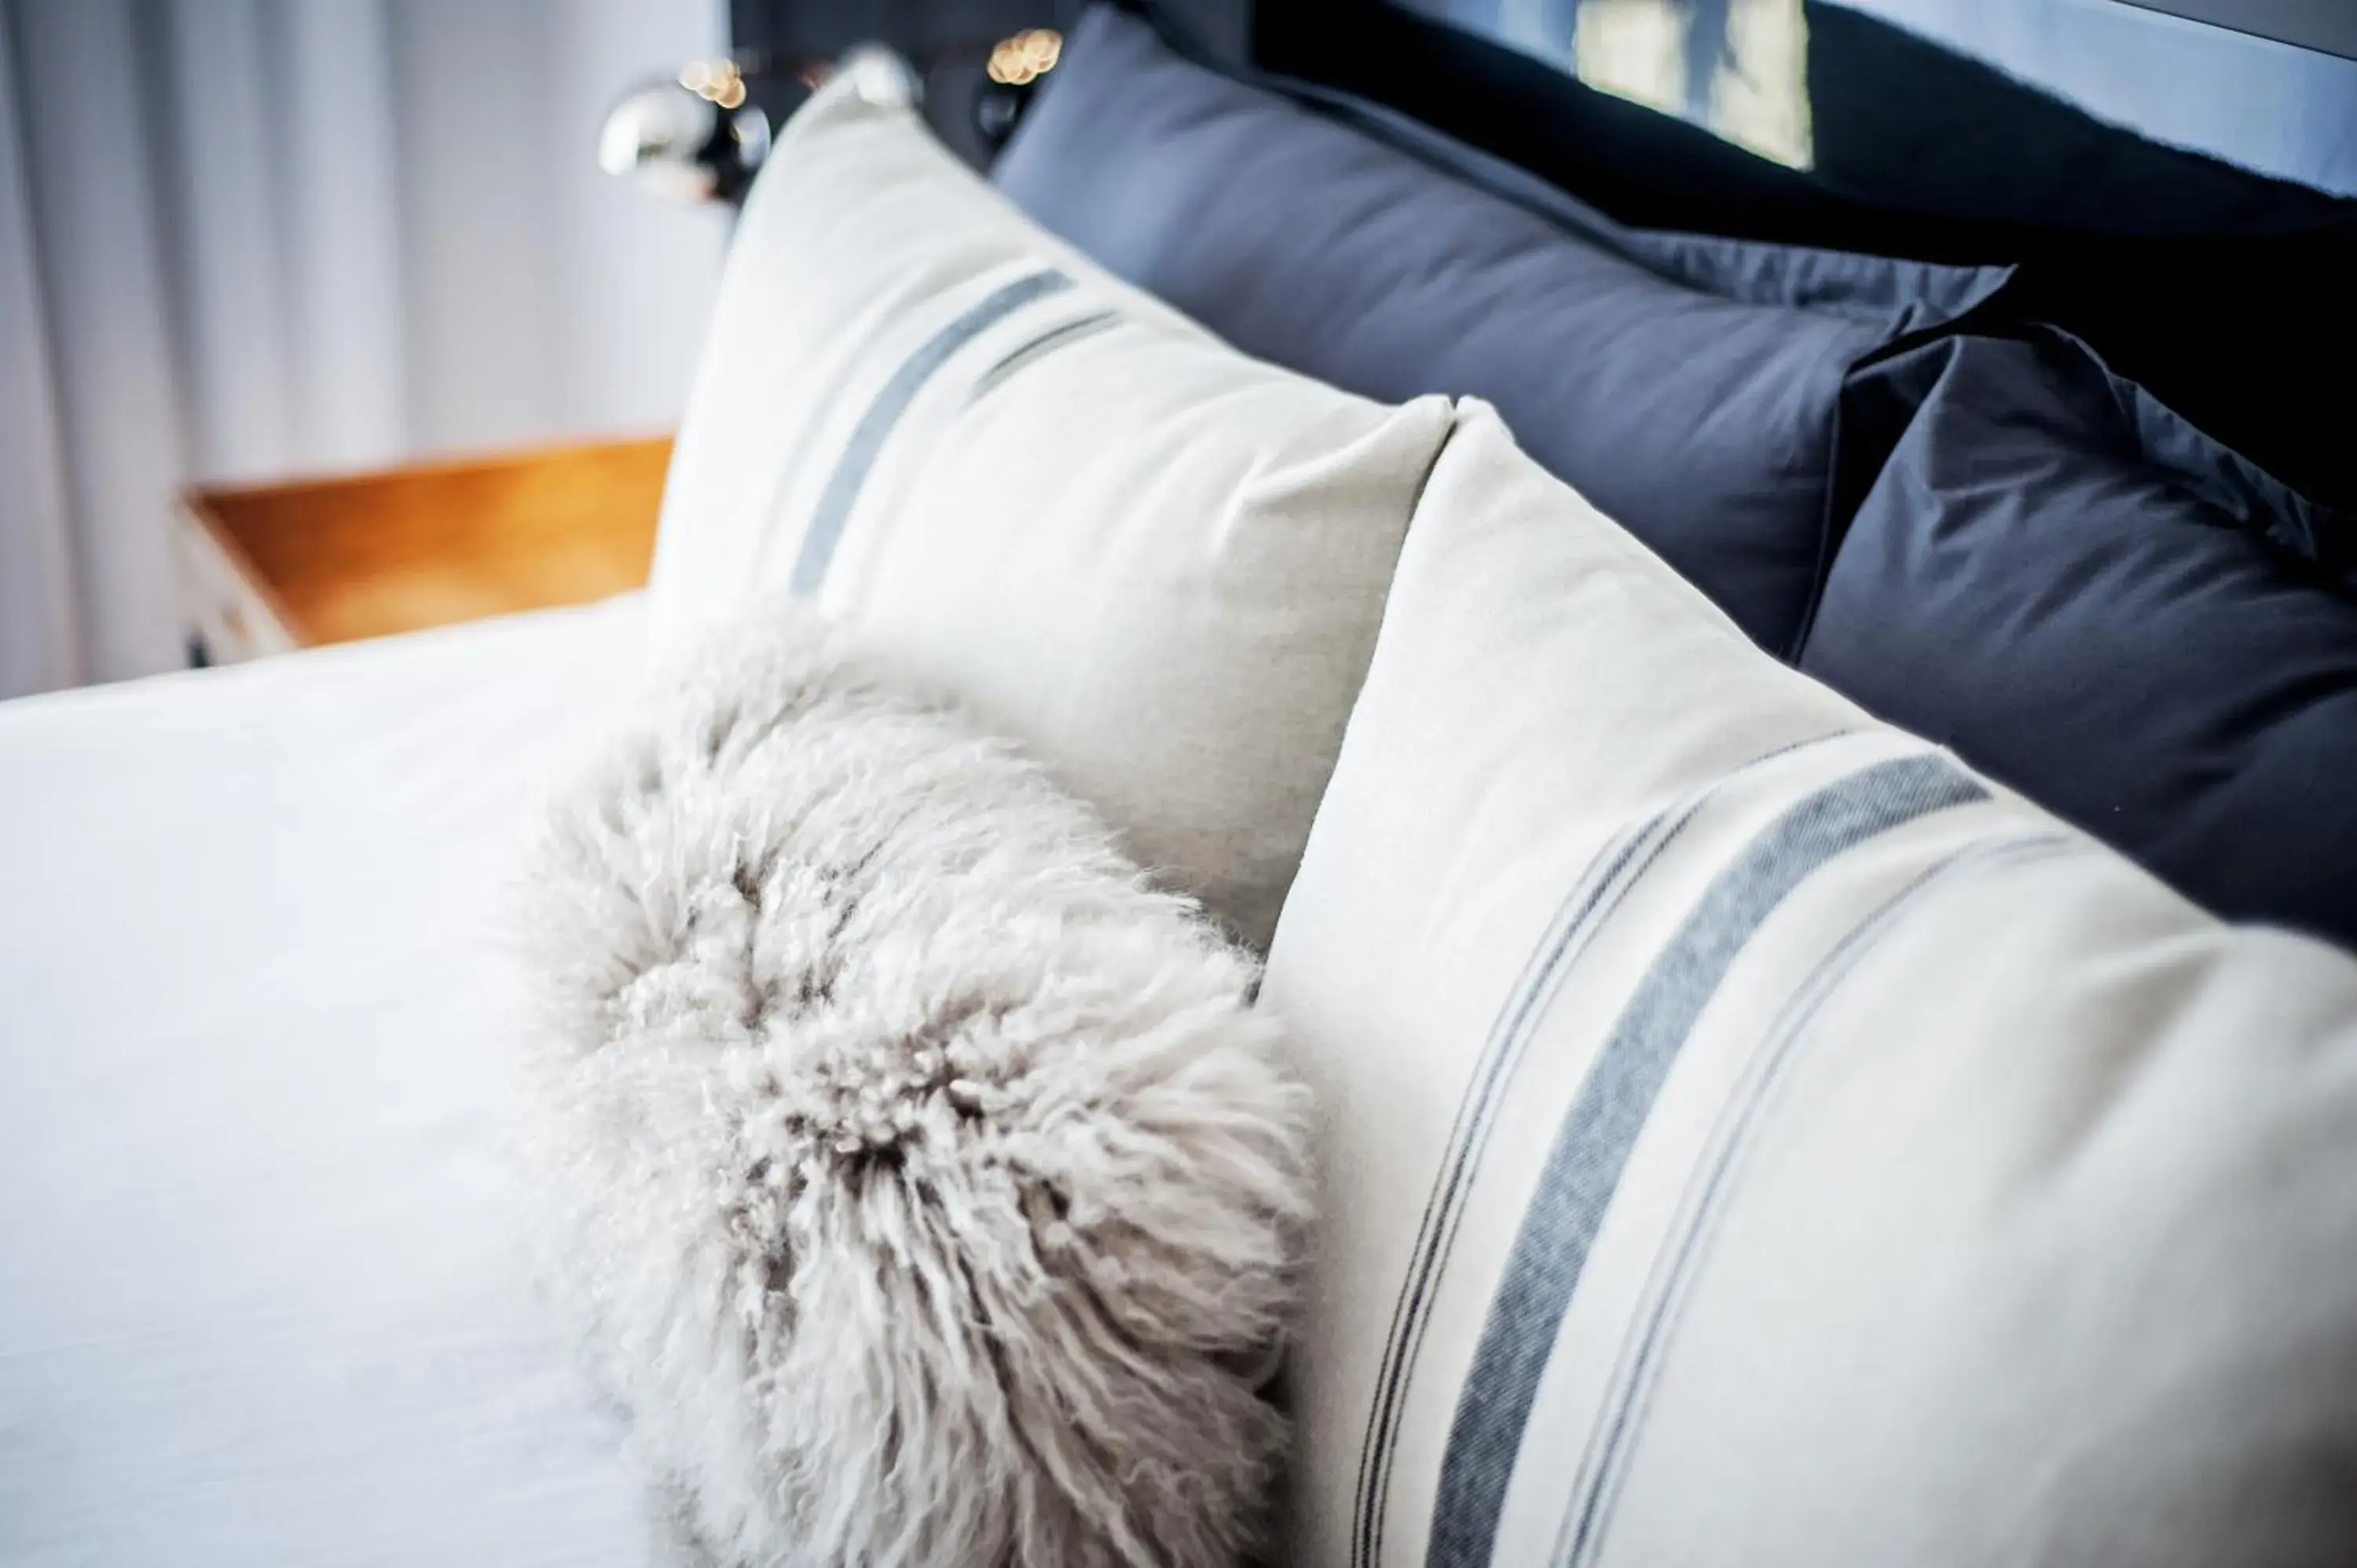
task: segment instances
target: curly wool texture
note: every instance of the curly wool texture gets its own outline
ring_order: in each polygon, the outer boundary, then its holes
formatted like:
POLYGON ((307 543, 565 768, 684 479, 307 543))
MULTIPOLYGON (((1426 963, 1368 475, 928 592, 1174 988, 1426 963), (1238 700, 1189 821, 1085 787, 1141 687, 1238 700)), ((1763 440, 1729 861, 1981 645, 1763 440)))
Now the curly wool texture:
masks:
POLYGON ((1260 1541, 1285 1431, 1256 1387, 1291 1325, 1308 1201, 1306 1093, 1285 1068, 1274 1024, 1247 1004, 1254 970, 1178 899, 1149 890, 1093 816, 1005 746, 910 699, 815 632, 773 629, 716 644, 556 813, 531 880, 522 925, 549 1023, 534 1130, 551 1284, 576 1314, 597 1372, 633 1415, 634 1439, 707 1551, 726 1563, 872 1568, 1233 1564, 1260 1541))

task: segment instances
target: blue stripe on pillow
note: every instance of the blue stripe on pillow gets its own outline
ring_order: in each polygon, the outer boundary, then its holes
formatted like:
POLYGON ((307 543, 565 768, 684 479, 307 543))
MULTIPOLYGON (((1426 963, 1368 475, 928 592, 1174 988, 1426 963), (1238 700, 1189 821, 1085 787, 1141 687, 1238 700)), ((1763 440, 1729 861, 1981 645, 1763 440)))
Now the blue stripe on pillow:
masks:
POLYGON ((1055 323, 1006 352, 976 378, 967 398, 969 407, 1021 370, 1049 353, 1121 324, 1124 318, 1119 309, 1108 307, 1055 323))
POLYGON ((1621 1360, 1628 1369, 1592 1435, 1550 1555, 1554 1568, 1589 1568, 1601 1546, 1660 1362, 1662 1347, 1686 1283, 1696 1267, 1733 1172, 1766 1100, 1817 1014, 1852 972, 1927 893, 1964 872, 2070 852, 2084 843, 2067 834, 2041 833, 1975 843, 1930 865, 1867 916, 1822 959, 1767 1033, 1758 1061, 1722 1119, 1727 1130, 1695 1183, 1685 1227, 1667 1245, 1669 1262, 1621 1360))
POLYGON ((1771 749, 1729 770, 1632 830, 1610 839, 1576 881, 1532 953, 1491 1031, 1450 1131, 1438 1177, 1426 1204, 1388 1332, 1364 1435, 1355 1487, 1350 1561, 1353 1568, 1369 1568, 1382 1558, 1383 1510, 1405 1389, 1420 1354, 1434 1284, 1445 1274, 1459 1220, 1494 1115, 1534 1025, 1594 935, 1609 924, 1629 893, 1713 797, 1759 767, 1844 737, 1851 731, 1837 730, 1771 749))
POLYGON ((881 387, 854 429, 820 498, 803 537, 791 578, 791 590, 798 595, 813 594, 823 582, 848 518, 886 439, 924 385, 961 348, 996 323, 1037 299, 1073 287, 1071 277, 1050 267, 1024 276, 1001 287, 948 324, 917 348, 881 387))
POLYGON ((1439 1180, 1426 1205, 1410 1264, 1397 1299, 1364 1434, 1356 1487, 1351 1563, 1363 1568, 1378 1560, 1382 1530, 1382 1510, 1407 1378, 1421 1342, 1433 1285, 1444 1272, 1463 1203, 1490 1122, 1530 1022, 1576 950, 1609 916, 1701 807, 1699 796, 1676 813, 1665 811, 1609 843, 1577 880, 1494 1025, 1453 1126, 1439 1180))
POLYGON ((1538 1385, 1602 1219, 1662 1085, 1698 1017, 1743 947, 1786 897, 1813 871, 1852 847, 1924 815, 1986 798, 1984 788, 1941 756, 1918 756, 1876 764, 1819 790, 1784 813, 1717 877, 1654 961, 1618 1023, 1561 1127, 1515 1240, 1460 1394, 1442 1466, 1426 1562, 1429 1568, 1487 1568, 1501 1512, 1538 1385))

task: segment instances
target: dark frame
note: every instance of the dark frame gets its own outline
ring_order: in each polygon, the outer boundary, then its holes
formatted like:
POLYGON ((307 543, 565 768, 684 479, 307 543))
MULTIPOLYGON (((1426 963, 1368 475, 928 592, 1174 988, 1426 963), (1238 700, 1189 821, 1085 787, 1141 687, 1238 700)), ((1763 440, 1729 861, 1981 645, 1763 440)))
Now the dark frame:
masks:
POLYGON ((2317 0, 2123 0, 2124 4, 2303 48, 2357 59, 2357 8, 2343 6, 2334 8, 2317 0))

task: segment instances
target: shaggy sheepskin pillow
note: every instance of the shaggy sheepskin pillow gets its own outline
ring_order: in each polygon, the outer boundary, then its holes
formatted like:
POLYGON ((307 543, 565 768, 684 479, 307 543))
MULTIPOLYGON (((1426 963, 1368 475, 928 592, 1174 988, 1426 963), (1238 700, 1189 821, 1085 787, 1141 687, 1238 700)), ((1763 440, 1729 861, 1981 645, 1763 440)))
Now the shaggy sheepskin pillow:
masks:
POLYGON ((816 631, 747 629, 705 650, 556 813, 526 893, 525 937, 548 1019, 533 1131, 552 1285, 576 1314, 597 1373, 632 1414, 636 1442, 704 1549, 726 1563, 873 1568, 1233 1564, 1260 1541, 1285 1433, 1259 1388, 1291 1322, 1308 1204, 1307 1106, 1270 1021, 1248 1004, 1255 970, 1179 899, 1150 890, 1093 816, 1008 748, 902 693, 816 631))

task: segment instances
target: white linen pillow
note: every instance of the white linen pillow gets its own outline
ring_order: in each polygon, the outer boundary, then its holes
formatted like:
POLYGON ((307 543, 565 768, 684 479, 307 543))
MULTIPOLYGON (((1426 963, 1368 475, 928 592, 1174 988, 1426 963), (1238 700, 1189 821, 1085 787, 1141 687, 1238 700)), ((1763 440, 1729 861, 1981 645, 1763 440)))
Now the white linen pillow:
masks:
POLYGON ((2218 924, 2121 859, 1766 657, 1658 561, 1519 453, 1492 412, 1467 403, 1409 532, 1373 663, 1274 945, 1261 1001, 1282 1015, 1321 1104, 1322 1220, 1299 1358, 1291 1562, 1303 1567, 1888 1563, 2326 1564, 2357 1548, 2357 963, 2319 943, 2218 924))
POLYGON ((955 161, 905 106, 885 102, 854 72, 828 85, 789 123, 749 198, 673 463, 651 590, 658 650, 776 588, 814 597, 863 650, 967 702, 996 727, 1023 741, 1121 831, 1129 852, 1265 947, 1365 665, 1406 518, 1452 418, 1444 398, 1389 409, 1243 357, 1049 237, 955 161))

